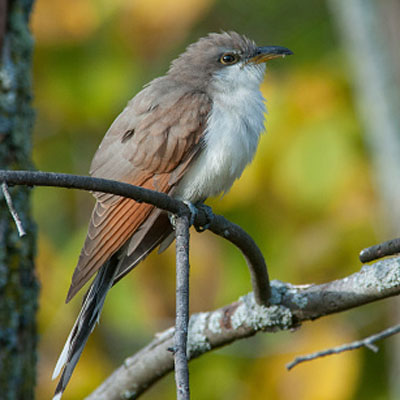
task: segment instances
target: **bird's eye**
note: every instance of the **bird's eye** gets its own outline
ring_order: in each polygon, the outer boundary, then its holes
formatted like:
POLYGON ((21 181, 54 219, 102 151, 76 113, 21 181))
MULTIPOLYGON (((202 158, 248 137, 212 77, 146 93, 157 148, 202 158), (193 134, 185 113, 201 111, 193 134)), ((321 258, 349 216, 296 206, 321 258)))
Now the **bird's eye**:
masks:
POLYGON ((234 64, 239 61, 240 58, 238 54, 232 53, 225 53, 220 57, 219 62, 225 65, 230 65, 234 64))

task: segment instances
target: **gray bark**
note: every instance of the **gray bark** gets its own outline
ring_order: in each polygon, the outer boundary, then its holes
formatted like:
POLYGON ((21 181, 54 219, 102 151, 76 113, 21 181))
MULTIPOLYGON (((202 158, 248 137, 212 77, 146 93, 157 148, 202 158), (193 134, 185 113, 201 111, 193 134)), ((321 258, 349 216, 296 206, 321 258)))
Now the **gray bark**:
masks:
MULTIPOLYGON (((35 226, 31 218, 29 189, 22 187, 10 188, 12 200, 27 233, 26 237, 20 238, 15 225, 2 194, 0 194, 0 388, 1 398, 5 400, 23 399, 28 400, 34 398, 34 389, 36 378, 36 312, 39 287, 34 272, 35 236, 35 226)), ((7 2, 1 1, 0 62, 0 169, 31 169, 31 138, 34 116, 31 106, 32 93, 31 84, 31 74, 33 41, 28 26, 28 22, 33 0, 16 0, 7 2)))
POLYGON ((187 354, 188 327, 189 317, 189 231, 190 225, 188 215, 176 216, 175 226, 176 240, 176 318, 174 340, 174 360, 175 376, 177 395, 177 400, 190 400, 189 374, 187 354))

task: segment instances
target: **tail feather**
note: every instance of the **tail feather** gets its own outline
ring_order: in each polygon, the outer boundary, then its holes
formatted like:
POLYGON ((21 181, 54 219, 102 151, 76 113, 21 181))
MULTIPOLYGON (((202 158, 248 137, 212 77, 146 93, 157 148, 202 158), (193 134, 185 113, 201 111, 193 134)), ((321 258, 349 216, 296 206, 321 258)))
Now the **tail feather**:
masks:
POLYGON ((72 375, 74 369, 82 353, 84 347, 90 335, 99 319, 104 303, 108 291, 112 286, 119 262, 117 256, 112 256, 108 262, 101 268, 85 296, 81 310, 68 338, 54 370, 53 379, 55 379, 63 369, 62 374, 57 386, 53 400, 59 400, 61 397, 72 375))
POLYGON ((149 254, 152 250, 163 242, 173 231, 166 213, 155 210, 149 221, 144 224, 139 231, 134 234, 129 242, 109 259, 99 270, 88 291, 84 297, 81 310, 64 346, 63 350, 56 365, 53 375, 53 380, 62 372, 61 377, 58 383, 53 400, 60 400, 63 393, 69 381, 86 343, 100 316, 108 290, 149 254))

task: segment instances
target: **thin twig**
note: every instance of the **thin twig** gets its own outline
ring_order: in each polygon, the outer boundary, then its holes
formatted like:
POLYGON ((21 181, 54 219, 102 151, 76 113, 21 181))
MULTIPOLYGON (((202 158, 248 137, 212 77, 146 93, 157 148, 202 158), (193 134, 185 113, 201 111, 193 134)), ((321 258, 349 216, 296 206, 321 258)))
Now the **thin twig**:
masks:
POLYGON ((376 260, 387 256, 391 256, 400 253, 400 238, 396 238, 391 240, 383 242, 379 244, 366 248, 361 251, 359 255, 360 261, 364 263, 376 260))
POLYGON ((12 198, 9 192, 8 187, 6 182, 2 182, 1 186, 4 197, 11 215, 15 223, 19 236, 22 237, 26 235, 26 231, 25 231, 21 220, 13 204, 12 198))
POLYGON ((296 357, 295 360, 286 365, 286 368, 289 370, 301 363, 334 354, 338 354, 343 352, 357 349, 363 347, 365 347, 375 352, 378 352, 379 348, 372 343, 386 338, 394 335, 400 332, 400 324, 389 328, 376 334, 370 336, 364 339, 345 344, 332 348, 324 350, 309 354, 304 356, 296 357))
MULTIPOLYGON (((12 171, 0 170, 0 182, 4 181, 10 184, 15 184, 33 186, 48 186, 81 189, 98 192, 111 193, 151 204, 166 211, 179 215, 187 211, 187 205, 165 194, 120 182, 105 179, 67 174, 32 171, 12 171)), ((262 305, 268 305, 270 290, 267 268, 262 253, 254 241, 242 228, 219 215, 215 215, 209 228, 214 233, 227 239, 241 250, 246 259, 248 267, 250 271, 252 284, 257 304, 262 305)), ((203 226, 208 222, 209 218, 204 211, 200 208, 195 220, 195 225, 203 226)))
POLYGON ((189 218, 187 214, 181 216, 177 216, 175 228, 176 236, 176 318, 174 338, 174 356, 175 376, 177 395, 177 400, 190 400, 189 375, 187 353, 187 342, 189 315, 189 218))

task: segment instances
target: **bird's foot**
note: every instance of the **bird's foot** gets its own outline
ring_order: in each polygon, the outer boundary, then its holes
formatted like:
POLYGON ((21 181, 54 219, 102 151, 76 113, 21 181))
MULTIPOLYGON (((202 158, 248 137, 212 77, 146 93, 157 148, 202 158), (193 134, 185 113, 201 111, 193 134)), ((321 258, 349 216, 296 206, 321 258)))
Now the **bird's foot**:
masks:
POLYGON ((167 350, 168 351, 173 354, 177 353, 176 352, 176 347, 175 346, 173 347, 168 347, 167 350))
MULTIPOLYGON (((198 203, 194 204, 191 202, 183 199, 183 203, 189 208, 190 213, 189 226, 194 226, 197 232, 203 232, 209 228, 211 224, 214 219, 214 214, 211 207, 208 206, 203 203, 198 203), (207 222, 203 225, 199 226, 199 225, 194 225, 195 220, 198 214, 199 210, 202 210, 205 214, 207 222)), ((175 231, 176 224, 176 214, 169 214, 169 219, 172 226, 175 231)))
POLYGON ((203 232, 209 228, 211 224, 214 219, 214 214, 211 207, 204 204, 204 203, 201 203, 197 204, 197 211, 201 209, 205 213, 207 222, 204 225, 200 226, 195 226, 196 231, 201 233, 202 232, 203 232))
MULTIPOLYGON (((182 201, 189 209, 190 213, 189 226, 191 226, 193 225, 198 213, 198 209, 197 208, 194 204, 189 201, 185 200, 182 200, 182 201)), ((170 214, 169 212, 168 216, 171 224, 174 230, 175 230, 177 216, 174 214, 170 214)))
POLYGON ((168 213, 168 218, 172 227, 173 230, 175 230, 176 226, 176 215, 171 213, 168 213))

